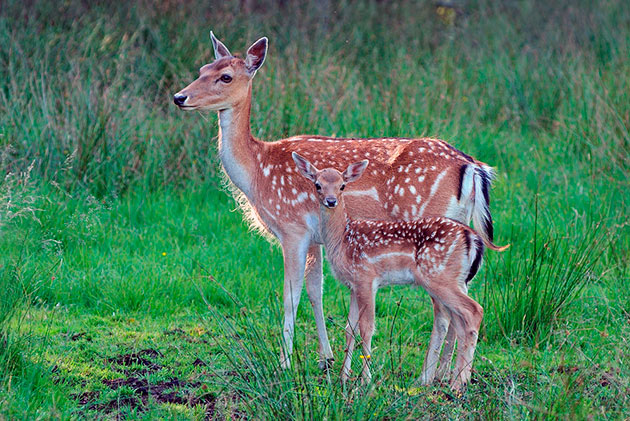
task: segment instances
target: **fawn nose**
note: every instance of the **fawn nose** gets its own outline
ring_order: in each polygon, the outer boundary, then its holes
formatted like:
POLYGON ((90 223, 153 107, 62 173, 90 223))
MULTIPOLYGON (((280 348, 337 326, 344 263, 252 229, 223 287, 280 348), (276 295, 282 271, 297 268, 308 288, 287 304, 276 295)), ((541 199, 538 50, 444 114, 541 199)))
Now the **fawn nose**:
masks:
POLYGON ((187 97, 186 95, 177 94, 175 95, 173 100, 176 105, 180 106, 184 105, 185 101, 186 101, 187 97))
POLYGON ((332 208, 336 207, 337 203, 337 202, 336 198, 326 198, 325 200, 325 204, 328 208, 332 208))

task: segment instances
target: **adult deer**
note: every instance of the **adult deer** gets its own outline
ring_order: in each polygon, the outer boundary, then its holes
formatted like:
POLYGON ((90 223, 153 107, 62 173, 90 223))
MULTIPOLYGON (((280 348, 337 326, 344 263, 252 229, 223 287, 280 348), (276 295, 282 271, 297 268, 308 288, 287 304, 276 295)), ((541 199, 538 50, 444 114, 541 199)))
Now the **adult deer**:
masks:
MULTIPOLYGON (((364 361, 361 380, 370 381, 371 340, 374 330, 375 298, 378 288, 390 284, 415 284, 423 287, 431 296, 435 314, 434 326, 422 372, 422 383, 432 383, 436 373, 437 360, 449 325, 453 325, 457 334, 458 352, 451 386, 458 391, 470 380, 473 359, 483 312, 482 307, 467 295, 468 283, 477 274, 484 252, 484 240, 469 227, 446 217, 430 217, 407 221, 353 220, 346 212, 344 188, 358 181, 368 165, 368 160, 353 163, 342 173, 333 168, 320 170, 294 151, 292 155, 299 173, 314 184, 320 208, 321 236, 329 263, 337 279, 352 289, 346 332, 346 354, 342 371, 342 381, 346 382, 350 373, 351 359, 355 343, 355 332, 359 331, 363 342, 364 361)), ((494 250, 501 251, 508 247, 498 247, 486 240, 486 246, 494 250)))
MULTIPOLYGON (((308 296, 313 308, 319 340, 320 367, 325 368, 333 357, 326 331, 322 303, 322 256, 319 223, 319 209, 316 197, 308 192, 308 182, 295 173, 291 152, 297 152, 315 164, 326 162, 336 168, 345 168, 360 156, 372 160, 371 169, 346 192, 347 212, 355 219, 410 220, 427 215, 442 215, 466 223, 472 219, 480 234, 491 242, 493 235, 488 193, 494 172, 491 168, 440 140, 426 138, 416 139, 393 138, 349 139, 303 135, 272 142, 259 141, 252 136, 250 126, 252 79, 265 60, 268 38, 262 37, 248 49, 244 59, 232 56, 228 48, 211 33, 216 61, 201 67, 199 78, 173 96, 174 102, 183 110, 218 110, 219 124, 218 148, 221 162, 228 177, 235 187, 233 191, 253 225, 276 237, 281 244, 284 260, 284 319, 282 365, 288 368, 292 351, 295 317, 305 276, 308 296)), ((449 332, 443 358, 451 361, 454 332, 449 332)))

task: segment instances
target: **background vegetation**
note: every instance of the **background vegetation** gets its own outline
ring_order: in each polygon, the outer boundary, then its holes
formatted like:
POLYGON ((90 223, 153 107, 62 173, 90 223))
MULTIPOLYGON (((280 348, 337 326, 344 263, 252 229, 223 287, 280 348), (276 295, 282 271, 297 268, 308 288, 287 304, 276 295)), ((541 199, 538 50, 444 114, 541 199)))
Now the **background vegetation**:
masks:
POLYGON ((437 7, 432 1, 230 2, 139 1, 135 3, 12 1, 0 2, 0 406, 0 418, 272 418, 590 418, 627 418, 629 405, 630 263, 630 188, 630 8, 626 1, 460 1, 455 8, 437 7), (299 133, 345 136, 437 136, 496 168, 500 172, 492 193, 497 243, 513 245, 505 254, 490 253, 470 292, 486 309, 472 386, 463 398, 452 396, 443 385, 421 389, 416 382, 431 328, 432 312, 426 295, 420 290, 390 288, 378 296, 374 384, 369 388, 344 389, 337 383, 348 294, 327 272, 324 303, 337 362, 329 377, 317 370, 316 335, 307 298, 299 310, 294 369, 286 373, 277 371, 281 324, 282 263, 280 250, 248 232, 230 197, 220 189, 215 115, 182 113, 172 105, 171 96, 195 78, 199 67, 212 59, 210 28, 236 53, 262 35, 270 37, 270 54, 254 85, 253 134, 268 141, 299 133))

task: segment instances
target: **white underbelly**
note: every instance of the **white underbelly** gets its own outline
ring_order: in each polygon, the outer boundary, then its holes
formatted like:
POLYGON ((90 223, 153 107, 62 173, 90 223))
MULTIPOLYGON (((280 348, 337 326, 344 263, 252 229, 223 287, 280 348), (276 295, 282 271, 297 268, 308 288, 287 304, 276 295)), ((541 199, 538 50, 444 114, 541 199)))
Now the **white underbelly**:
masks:
POLYGON ((414 276, 410 269, 396 269, 394 270, 388 270, 381 273, 378 280, 378 284, 379 288, 390 285, 407 285, 415 283, 414 276))

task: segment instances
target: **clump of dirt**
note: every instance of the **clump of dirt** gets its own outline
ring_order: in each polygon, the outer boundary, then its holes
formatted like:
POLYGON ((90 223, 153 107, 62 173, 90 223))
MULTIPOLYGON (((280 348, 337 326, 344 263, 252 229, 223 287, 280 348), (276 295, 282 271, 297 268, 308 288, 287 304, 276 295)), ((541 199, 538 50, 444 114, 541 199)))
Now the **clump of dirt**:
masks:
MULTIPOLYGON (((110 380, 105 380, 102 382, 113 390, 126 386, 133 389, 133 395, 111 400, 105 403, 89 405, 88 409, 95 410, 108 413, 126 406, 136 409, 143 410, 147 405, 150 398, 156 402, 161 403, 170 403, 190 406, 203 405, 207 415, 211 416, 214 412, 216 397, 213 393, 207 393, 200 395, 195 392, 201 384, 197 382, 187 382, 177 378, 172 378, 164 382, 150 383, 146 378, 132 377, 118 379, 110 380)), ((81 396, 79 401, 83 401, 86 397, 81 396)))
POLYGON ((207 363, 206 363, 202 360, 200 358, 196 358, 196 359, 193 363, 192 362, 193 366, 198 366, 196 367, 203 366, 203 367, 207 366, 207 363))
POLYGON ((162 355, 159 351, 152 349, 147 349, 136 352, 138 353, 129 353, 110 358, 107 361, 120 366, 130 367, 136 365, 143 366, 142 372, 153 372, 162 369, 161 365, 153 362, 146 357, 154 358, 162 355))
POLYGON ((216 397, 213 393, 199 393, 200 389, 205 391, 206 387, 199 382, 189 382, 176 377, 171 378, 165 381, 152 383, 146 378, 140 376, 140 374, 149 373, 162 369, 162 365, 155 363, 150 359, 163 356, 159 351, 152 349, 147 349, 132 353, 123 354, 107 359, 107 362, 123 367, 138 366, 145 367, 130 374, 129 370, 122 370, 128 377, 110 380, 104 380, 102 383, 114 391, 124 386, 133 390, 133 394, 115 399, 102 403, 95 403, 101 394, 97 391, 84 392, 73 397, 88 409, 104 413, 112 413, 126 406, 143 412, 150 400, 160 403, 170 403, 191 406, 201 405, 205 407, 206 416, 211 418, 215 411, 216 397))
POLYGON ((201 396, 195 396, 194 390, 200 386, 200 382, 186 382, 177 378, 173 378, 163 382, 152 384, 145 378, 131 377, 122 379, 106 380, 102 382, 114 390, 124 386, 133 389, 135 394, 139 395, 145 404, 148 400, 149 395, 156 401, 162 403, 172 403, 192 406, 200 404, 212 404, 214 401, 214 395, 208 394, 201 396))
POLYGON ((100 392, 96 391, 88 391, 73 395, 71 397, 78 401, 79 404, 84 405, 85 405, 96 400, 100 396, 100 392))
POLYGON ((87 335, 87 332, 76 332, 78 333, 74 333, 69 336, 70 340, 75 341, 77 341, 83 338, 87 341, 89 342, 93 341, 91 337, 87 335))
POLYGON ((109 413, 117 411, 126 406, 128 406, 132 408, 136 408, 142 405, 142 401, 135 396, 126 396, 118 399, 114 399, 106 403, 90 405, 88 409, 97 411, 105 413, 109 413))

